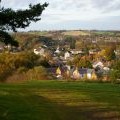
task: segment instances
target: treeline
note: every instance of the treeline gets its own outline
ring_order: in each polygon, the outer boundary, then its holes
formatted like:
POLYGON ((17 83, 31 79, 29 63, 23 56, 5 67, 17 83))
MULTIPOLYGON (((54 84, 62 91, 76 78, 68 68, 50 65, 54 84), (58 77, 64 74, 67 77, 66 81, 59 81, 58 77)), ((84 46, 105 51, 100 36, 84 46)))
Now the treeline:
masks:
POLYGON ((36 55, 34 53, 30 52, 23 52, 15 54, 11 53, 1 53, 0 56, 0 80, 1 82, 12 81, 19 81, 30 80, 47 79, 52 79, 52 76, 47 73, 47 69, 45 68, 49 67, 49 65, 46 59, 36 55))

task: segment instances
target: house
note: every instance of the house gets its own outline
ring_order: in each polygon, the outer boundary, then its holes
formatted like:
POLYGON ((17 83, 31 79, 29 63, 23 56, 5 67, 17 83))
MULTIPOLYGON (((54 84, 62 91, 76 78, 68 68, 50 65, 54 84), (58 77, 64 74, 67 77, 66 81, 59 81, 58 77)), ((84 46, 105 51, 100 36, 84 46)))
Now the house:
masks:
POLYGON ((117 51, 114 51, 117 59, 120 59, 120 50, 115 50, 117 51))
POLYGON ((77 67, 73 72, 72 77, 74 79, 80 79, 81 75, 80 77, 80 73, 77 67))
POLYGON ((110 71, 110 68, 108 67, 103 67, 103 70, 108 71, 110 71))
POLYGON ((87 79, 92 80, 97 80, 97 76, 94 69, 87 69, 87 79))
POLYGON ((66 60, 71 57, 71 54, 68 50, 66 53, 65 51, 64 58, 66 60))
POLYGON ((96 80, 97 78, 97 76, 94 69, 80 68, 81 69, 76 68, 73 72, 73 76, 71 76, 75 79, 83 79, 96 80))
POLYGON ((59 78, 63 78, 66 74, 67 68, 65 67, 58 67, 56 70, 56 77, 59 78))
POLYGON ((79 69, 77 68, 73 70, 72 77, 74 79, 82 79, 86 78, 87 74, 87 69, 85 68, 81 68, 79 69))
POLYGON ((61 69, 58 67, 56 71, 56 75, 62 75, 61 69))
POLYGON ((71 51, 70 51, 73 55, 82 54, 83 54, 85 53, 81 50, 73 50, 71 51))
POLYGON ((98 79, 100 77, 104 79, 102 80, 108 80, 109 73, 110 69, 109 66, 110 68, 110 62, 104 62, 104 63, 100 61, 93 63, 93 67, 95 70, 96 75, 97 74, 98 77, 99 75, 98 79))
POLYGON ((60 68, 58 67, 56 71, 56 77, 60 79, 62 78, 62 72, 60 68))
POLYGON ((37 55, 40 55, 45 56, 45 49, 41 47, 40 47, 36 49, 34 49, 34 53, 37 55))
POLYGON ((100 52, 96 49, 92 49, 90 50, 89 51, 90 56, 91 55, 94 55, 100 52))
POLYGON ((58 46, 55 52, 56 54, 60 54, 61 51, 60 50, 59 46, 58 46))
POLYGON ((85 68, 80 68, 79 71, 81 80, 82 79, 83 79, 87 77, 87 69, 85 68))
POLYGON ((101 68, 105 67, 104 66, 103 62, 99 61, 96 62, 95 61, 92 65, 94 69, 98 67, 101 68))

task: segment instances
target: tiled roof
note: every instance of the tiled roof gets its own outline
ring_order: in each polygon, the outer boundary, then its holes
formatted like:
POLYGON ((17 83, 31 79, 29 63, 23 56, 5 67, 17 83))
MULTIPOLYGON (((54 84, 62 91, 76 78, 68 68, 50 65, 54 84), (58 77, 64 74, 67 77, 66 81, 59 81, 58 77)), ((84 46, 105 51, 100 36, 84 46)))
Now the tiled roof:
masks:
POLYGON ((86 74, 87 73, 87 69, 85 68, 82 68, 78 69, 79 73, 82 74, 86 74))

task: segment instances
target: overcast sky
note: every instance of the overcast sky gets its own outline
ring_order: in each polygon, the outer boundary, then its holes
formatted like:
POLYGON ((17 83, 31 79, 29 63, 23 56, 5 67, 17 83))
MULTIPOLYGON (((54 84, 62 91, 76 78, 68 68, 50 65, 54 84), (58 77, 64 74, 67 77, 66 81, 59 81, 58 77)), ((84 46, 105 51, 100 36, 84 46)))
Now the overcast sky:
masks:
POLYGON ((120 0, 2 0, 2 5, 4 5, 6 7, 11 7, 14 9, 26 9, 30 3, 34 4, 37 3, 41 3, 48 2, 49 4, 49 5, 43 13, 41 17, 42 17, 42 20, 41 21, 36 23, 32 23, 26 30, 50 30, 69 29, 89 29, 110 30, 120 30, 120 0))

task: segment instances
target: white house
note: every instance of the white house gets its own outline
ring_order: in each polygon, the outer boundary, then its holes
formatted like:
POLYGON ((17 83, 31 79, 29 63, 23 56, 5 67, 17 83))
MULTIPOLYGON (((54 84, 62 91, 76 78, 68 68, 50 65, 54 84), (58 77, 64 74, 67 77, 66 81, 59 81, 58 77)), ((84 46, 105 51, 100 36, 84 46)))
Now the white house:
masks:
POLYGON ((71 53, 67 51, 66 53, 65 51, 64 58, 65 60, 71 57, 71 53))
POLYGON ((92 78, 92 75, 93 69, 88 69, 87 72, 87 78, 90 79, 92 78))
POLYGON ((87 69, 87 79, 97 79, 97 76, 94 69, 87 69))
POLYGON ((79 50, 71 50, 73 51, 69 51, 74 55, 78 54, 82 54, 85 53, 81 50, 77 51, 79 50))
POLYGON ((103 68, 104 66, 103 62, 99 61, 95 62, 94 62, 92 66, 94 67, 92 68, 97 68, 98 67, 103 68))
POLYGON ((37 55, 40 55, 45 56, 45 49, 40 47, 36 49, 34 49, 34 53, 37 55))
POLYGON ((89 54, 92 55, 97 53, 96 49, 91 49, 90 51, 89 49, 89 54))
POLYGON ((110 68, 108 67, 104 67, 103 70, 108 71, 110 71, 110 68))
POLYGON ((60 49, 59 46, 58 46, 55 52, 55 53, 59 54, 60 53, 60 49))

